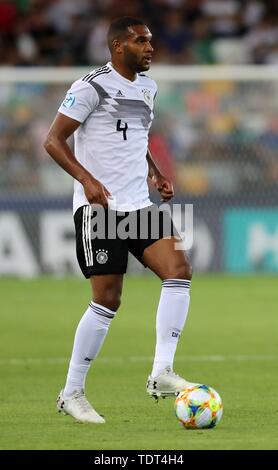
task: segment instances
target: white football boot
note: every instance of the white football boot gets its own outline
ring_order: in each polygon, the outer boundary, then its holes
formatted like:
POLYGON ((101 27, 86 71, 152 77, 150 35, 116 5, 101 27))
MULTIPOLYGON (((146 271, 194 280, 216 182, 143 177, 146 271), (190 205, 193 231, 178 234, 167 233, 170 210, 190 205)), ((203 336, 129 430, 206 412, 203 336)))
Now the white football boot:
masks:
POLYGON ((170 396, 174 396, 178 395, 180 391, 186 388, 197 385, 198 384, 189 382, 183 378, 178 375, 174 373, 170 367, 166 367, 159 375, 155 377, 149 376, 147 382, 146 386, 146 390, 148 394, 156 399, 160 397, 164 398, 170 396))
POLYGON ((78 421, 82 423, 88 423, 101 424, 105 423, 104 418, 97 413, 91 405, 86 398, 83 390, 75 393, 69 397, 64 397, 63 390, 62 389, 57 399, 57 406, 58 412, 61 412, 66 415, 70 415, 78 421))

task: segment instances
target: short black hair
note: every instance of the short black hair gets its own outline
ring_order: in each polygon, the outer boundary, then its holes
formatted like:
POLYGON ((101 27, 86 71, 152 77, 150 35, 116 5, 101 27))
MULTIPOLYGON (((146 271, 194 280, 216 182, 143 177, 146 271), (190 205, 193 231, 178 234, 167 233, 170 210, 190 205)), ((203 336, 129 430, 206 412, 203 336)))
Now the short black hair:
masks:
POLYGON ((128 27, 136 25, 145 25, 145 23, 141 20, 136 18, 125 16, 126 17, 121 17, 113 21, 110 25, 107 35, 107 41, 110 52, 112 53, 112 44, 115 39, 117 39, 121 38, 126 34, 127 30, 128 27))

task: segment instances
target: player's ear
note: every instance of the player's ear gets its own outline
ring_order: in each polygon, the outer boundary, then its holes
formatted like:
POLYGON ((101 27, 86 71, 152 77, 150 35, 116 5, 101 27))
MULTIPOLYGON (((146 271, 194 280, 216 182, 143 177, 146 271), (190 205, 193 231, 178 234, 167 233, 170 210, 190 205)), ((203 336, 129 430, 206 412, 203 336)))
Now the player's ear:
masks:
POLYGON ((113 50, 118 54, 121 54, 123 50, 122 48, 122 44, 120 40, 118 39, 114 39, 112 43, 113 50))

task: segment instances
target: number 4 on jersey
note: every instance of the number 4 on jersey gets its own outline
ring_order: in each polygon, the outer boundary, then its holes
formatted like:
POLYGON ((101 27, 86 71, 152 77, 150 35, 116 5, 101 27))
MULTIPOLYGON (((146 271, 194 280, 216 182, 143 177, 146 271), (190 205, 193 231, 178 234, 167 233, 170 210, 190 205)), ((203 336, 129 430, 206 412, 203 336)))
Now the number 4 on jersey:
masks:
POLYGON ((121 124, 122 122, 120 118, 117 122, 117 131, 122 131, 123 133, 123 139, 126 140, 127 140, 127 133, 128 125, 125 121, 124 126, 125 127, 121 127, 121 124))

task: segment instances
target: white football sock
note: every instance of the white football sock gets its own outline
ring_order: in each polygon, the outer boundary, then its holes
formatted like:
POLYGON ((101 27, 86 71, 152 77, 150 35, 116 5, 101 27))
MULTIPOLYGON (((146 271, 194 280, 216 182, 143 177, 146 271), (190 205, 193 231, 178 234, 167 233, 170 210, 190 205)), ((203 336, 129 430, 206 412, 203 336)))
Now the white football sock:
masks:
POLYGON ((73 349, 68 371, 66 383, 64 390, 64 395, 67 397, 71 396, 74 392, 85 388, 85 380, 92 361, 97 357, 97 355, 101 348, 108 331, 111 322, 114 317, 116 312, 109 309, 96 303, 91 302, 87 310, 84 314, 79 323, 75 335, 73 349))
POLYGON ((189 307, 190 299, 189 291, 191 282, 190 280, 176 279, 167 279, 162 282, 162 289, 156 317, 156 346, 153 367, 151 375, 155 377, 161 373, 165 367, 169 367, 173 370, 173 362, 179 338, 185 324, 189 307))

